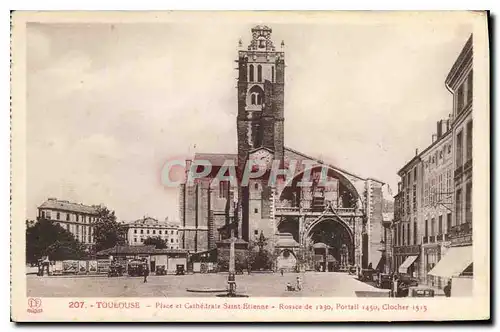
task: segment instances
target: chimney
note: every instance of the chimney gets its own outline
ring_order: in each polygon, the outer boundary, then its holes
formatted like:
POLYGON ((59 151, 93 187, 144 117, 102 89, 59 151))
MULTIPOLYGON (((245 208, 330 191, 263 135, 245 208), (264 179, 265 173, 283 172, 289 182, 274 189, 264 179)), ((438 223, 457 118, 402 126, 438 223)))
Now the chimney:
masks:
POLYGON ((415 150, 415 156, 418 156, 419 151, 417 147, 415 150))
POLYGON ((437 121, 437 139, 439 139, 442 135, 442 128, 443 122, 444 121, 441 120, 437 121))

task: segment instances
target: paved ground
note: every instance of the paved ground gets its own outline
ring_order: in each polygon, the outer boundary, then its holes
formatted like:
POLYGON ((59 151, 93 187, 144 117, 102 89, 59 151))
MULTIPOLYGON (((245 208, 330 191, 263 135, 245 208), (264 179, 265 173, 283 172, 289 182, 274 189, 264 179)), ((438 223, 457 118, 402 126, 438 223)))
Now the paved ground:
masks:
MULTIPOLYGON (((35 275, 27 275, 28 296, 45 297, 177 297, 212 297, 216 294, 192 293, 185 290, 189 288, 201 288, 205 287, 218 289, 226 288, 226 274, 196 274, 181 276, 148 276, 148 283, 143 283, 143 279, 136 277, 119 277, 115 278, 101 277, 39 277, 35 275)), ((309 272, 300 275, 303 281, 303 289, 299 292, 286 292, 285 287, 287 282, 295 284, 296 277, 300 274, 289 273, 282 276, 278 274, 262 274, 240 275, 236 276, 238 291, 253 297, 265 296, 274 297, 354 297, 356 291, 382 291, 358 281, 351 276, 341 273, 323 273, 309 272)))

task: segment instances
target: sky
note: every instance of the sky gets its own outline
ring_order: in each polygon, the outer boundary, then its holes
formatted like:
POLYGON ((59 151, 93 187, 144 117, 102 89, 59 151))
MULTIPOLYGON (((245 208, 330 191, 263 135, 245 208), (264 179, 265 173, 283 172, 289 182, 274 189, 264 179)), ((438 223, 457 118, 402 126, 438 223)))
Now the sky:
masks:
POLYGON ((37 206, 50 197, 88 204, 103 204, 116 211, 119 220, 129 221, 148 216, 178 220, 178 189, 164 187, 160 181, 162 167, 167 160, 186 157, 195 152, 217 152, 236 153, 237 74, 235 61, 240 37, 246 47, 250 42, 252 25, 266 23, 273 29, 272 38, 276 47, 284 40, 286 56, 285 105, 285 146, 322 159, 363 177, 372 177, 386 182, 396 193, 399 169, 414 156, 416 148, 423 149, 430 144, 438 119, 446 118, 452 109, 452 95, 445 89, 444 80, 473 29, 467 24, 425 20, 420 25, 399 23, 361 24, 290 24, 266 22, 225 22, 221 20, 202 25, 191 22, 177 23, 63 24, 29 23, 27 27, 27 218, 35 218, 37 206))

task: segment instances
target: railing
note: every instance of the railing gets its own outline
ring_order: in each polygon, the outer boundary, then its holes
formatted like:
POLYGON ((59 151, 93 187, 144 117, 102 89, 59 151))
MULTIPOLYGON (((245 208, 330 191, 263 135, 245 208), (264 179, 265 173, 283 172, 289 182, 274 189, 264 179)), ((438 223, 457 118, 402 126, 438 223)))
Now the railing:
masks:
POLYGON ((465 223, 457 225, 456 225, 452 227, 451 228, 449 233, 451 238, 460 237, 470 235, 472 234, 472 223, 465 223))
POLYGON ((463 173, 463 166, 460 166, 456 168, 454 172, 454 178, 456 179, 461 177, 463 173))
MULTIPOLYGON (((281 207, 277 206, 276 209, 276 214, 289 214, 310 213, 316 213, 320 214, 324 212, 322 211, 314 211, 313 208, 288 207, 281 207)), ((340 215, 355 215, 355 209, 353 208, 334 208, 335 212, 340 215)))
POLYGON ((463 167, 463 171, 464 173, 468 172, 472 170, 472 159, 468 159, 470 160, 467 160, 463 167))

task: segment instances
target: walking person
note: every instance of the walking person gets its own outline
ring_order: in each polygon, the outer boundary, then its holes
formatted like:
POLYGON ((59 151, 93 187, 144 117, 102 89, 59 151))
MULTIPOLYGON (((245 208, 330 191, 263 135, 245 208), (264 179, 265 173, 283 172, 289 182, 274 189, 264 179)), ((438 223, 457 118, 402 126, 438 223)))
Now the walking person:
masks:
POLYGON ((284 270, 282 269, 279 271, 281 272, 281 276, 285 275, 284 274, 284 270))
POLYGON ((450 297, 451 295, 451 280, 448 280, 448 282, 446 286, 445 286, 443 290, 446 297, 450 297))
POLYGON ((296 281, 297 282, 296 287, 298 291, 299 289, 299 292, 302 288, 302 282, 300 276, 297 276, 296 281))
POLYGON ((144 274, 144 279, 143 283, 147 283, 147 278, 149 274, 149 268, 148 270, 147 265, 145 265, 144 267, 143 276, 144 274))

